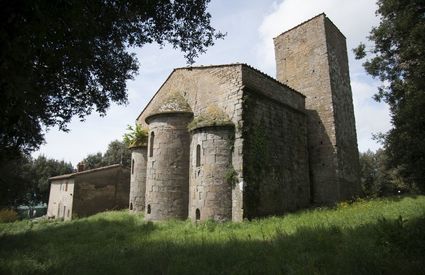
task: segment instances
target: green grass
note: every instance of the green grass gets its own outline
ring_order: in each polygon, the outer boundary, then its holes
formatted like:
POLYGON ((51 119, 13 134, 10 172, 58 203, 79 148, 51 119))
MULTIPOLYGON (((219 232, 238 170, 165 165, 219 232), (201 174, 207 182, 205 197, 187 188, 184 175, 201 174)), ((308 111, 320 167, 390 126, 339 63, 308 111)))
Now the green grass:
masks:
POLYGON ((12 223, 0 224, 0 274, 190 274, 425 274, 425 196, 405 196, 343 204, 331 209, 314 209, 291 214, 281 217, 273 217, 239 223, 219 223, 209 222, 194 224, 189 221, 171 221, 158 223, 144 222, 142 216, 129 214, 125 212, 106 212, 91 217, 68 222, 43 221, 39 222, 23 221, 12 223))

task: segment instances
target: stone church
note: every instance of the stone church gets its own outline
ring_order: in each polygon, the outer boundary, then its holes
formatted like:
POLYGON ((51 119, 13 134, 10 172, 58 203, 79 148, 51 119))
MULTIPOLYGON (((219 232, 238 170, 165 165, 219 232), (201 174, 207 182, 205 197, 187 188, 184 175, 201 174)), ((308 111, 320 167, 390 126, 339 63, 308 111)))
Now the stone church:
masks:
POLYGON ((237 221, 270 215, 277 215, 318 204, 330 204, 356 196, 359 192, 359 161, 345 37, 323 13, 275 37, 274 40, 277 72, 275 79, 246 64, 232 64, 178 68, 173 71, 137 118, 137 123, 148 129, 148 141, 146 146, 133 148, 130 190, 130 211, 144 211, 146 220, 184 219, 199 220, 230 220, 237 221))

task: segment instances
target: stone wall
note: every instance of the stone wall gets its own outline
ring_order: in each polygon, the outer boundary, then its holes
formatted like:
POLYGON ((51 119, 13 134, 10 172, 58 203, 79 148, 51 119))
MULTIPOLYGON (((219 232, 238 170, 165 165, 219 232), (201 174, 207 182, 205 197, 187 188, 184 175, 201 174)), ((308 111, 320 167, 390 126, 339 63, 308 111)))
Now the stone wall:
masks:
POLYGON ((313 198, 315 203, 333 203, 343 198, 347 198, 347 194, 353 194, 346 184, 341 183, 341 176, 354 185, 359 182, 355 175, 358 168, 358 158, 351 90, 349 86, 348 64, 345 43, 345 39, 323 13, 282 34, 274 39, 276 57, 277 77, 279 81, 292 87, 306 96, 306 107, 308 115, 308 136, 310 168, 313 198), (341 174, 341 169, 347 171, 341 174))
POLYGON ((186 219, 188 215, 189 175, 189 164, 190 138, 187 126, 192 119, 192 113, 163 113, 152 116, 148 118, 149 127, 148 158, 146 186, 146 198, 145 220, 186 219))
POLYGON ((201 114, 205 113, 210 106, 216 106, 222 110, 229 118, 234 125, 239 125, 235 131, 235 135, 234 148, 232 156, 232 162, 238 176, 238 188, 232 189, 232 220, 240 222, 243 218, 243 210, 242 199, 243 193, 242 188, 243 184, 242 171, 242 149, 243 141, 241 132, 242 122, 242 68, 245 65, 239 64, 233 64, 229 65, 210 66, 202 67, 182 68, 174 70, 139 116, 137 120, 142 126, 146 126, 145 118, 157 109, 160 104, 166 100, 169 95, 178 92, 184 97, 193 112, 195 118, 201 114))
POLYGON ((333 104, 335 120, 336 143, 338 163, 338 172, 340 196, 340 200, 346 200, 360 194, 359 156, 357 144, 357 138, 355 124, 354 111, 350 81, 348 63, 348 59, 345 38, 335 25, 326 17, 325 24, 329 62, 330 66, 331 85, 333 93, 333 104))
POLYGON ((129 207, 130 211, 139 212, 144 211, 145 207, 145 202, 146 180, 147 158, 147 147, 145 146, 143 147, 139 147, 131 148, 131 167, 130 188, 130 192, 129 207))
MULTIPOLYGON (((307 133, 306 116, 304 112, 289 106, 285 103, 265 96, 262 92, 246 88, 244 96, 244 114, 243 118, 244 124, 244 179, 246 186, 244 190, 244 217, 251 218, 261 216, 282 214, 289 211, 308 206, 310 202, 310 189, 307 144, 307 133)), ((281 84, 276 93, 285 88, 281 84)), ((300 94, 299 98, 304 99, 300 94)))
POLYGON ((74 178, 75 185, 74 192, 74 199, 73 212, 76 216, 81 217, 92 215, 99 212, 110 210, 114 210, 128 208, 129 197, 130 169, 118 166, 107 169, 100 168, 98 171, 91 172, 87 171, 75 175, 74 178))
POLYGON ((215 126, 199 128, 192 131, 190 155, 190 163, 189 214, 189 218, 193 220, 206 220, 211 219, 219 221, 232 220, 232 188, 237 184, 237 176, 232 164, 232 155, 234 139, 234 127, 228 126, 215 126))

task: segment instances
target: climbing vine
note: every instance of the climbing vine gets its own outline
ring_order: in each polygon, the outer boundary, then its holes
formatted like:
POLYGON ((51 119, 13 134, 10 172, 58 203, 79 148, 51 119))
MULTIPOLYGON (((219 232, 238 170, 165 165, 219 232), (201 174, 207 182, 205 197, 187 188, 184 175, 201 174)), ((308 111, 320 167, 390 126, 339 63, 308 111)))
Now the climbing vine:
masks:
POLYGON ((258 118, 257 100, 255 100, 254 95, 246 94, 244 97, 244 121, 245 125, 243 134, 244 136, 244 165, 245 177, 247 184, 245 191, 244 198, 247 219, 256 215, 255 211, 257 211, 260 200, 260 184, 266 177, 269 167, 267 164, 269 157, 270 146, 268 142, 267 134, 265 124, 263 120, 258 118))
POLYGON ((233 188, 235 187, 238 180, 237 175, 238 175, 233 166, 232 166, 228 168, 225 175, 225 181, 233 188))

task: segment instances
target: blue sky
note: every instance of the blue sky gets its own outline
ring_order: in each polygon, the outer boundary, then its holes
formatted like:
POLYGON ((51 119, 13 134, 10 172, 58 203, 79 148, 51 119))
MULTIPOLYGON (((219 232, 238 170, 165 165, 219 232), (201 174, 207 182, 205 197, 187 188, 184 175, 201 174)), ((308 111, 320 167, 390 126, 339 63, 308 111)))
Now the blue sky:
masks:
MULTIPOLYGON (((391 128, 388 107, 383 103, 376 103, 371 98, 376 91, 379 83, 366 75, 360 61, 354 60, 351 49, 357 46, 361 41, 365 42, 371 27, 378 25, 378 20, 375 16, 376 5, 374 0, 261 0, 212 0, 209 6, 209 10, 212 16, 212 25, 217 29, 227 33, 227 37, 223 40, 216 41, 216 45, 208 49, 208 51, 197 59, 195 65, 206 65, 228 63, 246 63, 274 77, 275 73, 274 52, 272 38, 284 31, 324 11, 347 38, 347 46, 349 50, 350 74, 353 94, 359 150, 363 152, 369 149, 375 150, 381 146, 371 139, 373 133, 384 132, 391 128)), ((187 66, 182 53, 167 46, 161 49, 156 45, 148 45, 139 49, 134 49, 140 62, 140 70, 134 81, 128 81, 129 104, 125 106, 112 105, 104 118, 95 113, 82 122, 75 118, 69 126, 71 132, 63 133, 54 128, 45 133, 46 142, 33 156, 43 155, 60 160, 70 161, 74 166, 90 153, 104 152, 111 141, 122 138, 128 124, 133 125, 137 116, 174 68, 187 66)))

